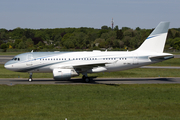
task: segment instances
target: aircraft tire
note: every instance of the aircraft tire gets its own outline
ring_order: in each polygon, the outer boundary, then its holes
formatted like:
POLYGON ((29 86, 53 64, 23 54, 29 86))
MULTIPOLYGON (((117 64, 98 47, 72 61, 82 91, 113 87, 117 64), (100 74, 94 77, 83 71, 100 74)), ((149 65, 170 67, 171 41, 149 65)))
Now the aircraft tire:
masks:
POLYGON ((88 77, 86 77, 84 81, 86 82, 84 83, 89 83, 90 82, 90 78, 88 77))
POLYGON ((31 82, 34 80, 31 78, 29 78, 28 81, 31 82))
POLYGON ((89 83, 90 82, 90 78, 85 76, 84 74, 82 78, 82 79, 85 83, 89 83))

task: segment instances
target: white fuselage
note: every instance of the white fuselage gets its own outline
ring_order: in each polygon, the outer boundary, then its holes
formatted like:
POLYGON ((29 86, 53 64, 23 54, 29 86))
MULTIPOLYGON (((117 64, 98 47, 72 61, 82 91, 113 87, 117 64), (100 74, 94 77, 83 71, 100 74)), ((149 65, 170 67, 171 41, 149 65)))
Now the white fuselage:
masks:
MULTIPOLYGON (((78 73, 82 73, 86 71, 88 73, 100 72, 119 71, 138 67, 158 62, 162 61, 164 59, 150 59, 150 56, 158 56, 158 54, 156 53, 138 53, 134 51, 130 52, 127 51, 123 52, 113 51, 115 52, 108 52, 94 51, 92 52, 39 52, 27 53, 21 54, 15 57, 20 59, 19 61, 17 60, 12 60, 7 63, 6 63, 5 67, 10 70, 14 71, 25 72, 51 72, 55 69, 75 69, 78 73)), ((160 53, 162 55, 173 56, 170 54, 160 53)))

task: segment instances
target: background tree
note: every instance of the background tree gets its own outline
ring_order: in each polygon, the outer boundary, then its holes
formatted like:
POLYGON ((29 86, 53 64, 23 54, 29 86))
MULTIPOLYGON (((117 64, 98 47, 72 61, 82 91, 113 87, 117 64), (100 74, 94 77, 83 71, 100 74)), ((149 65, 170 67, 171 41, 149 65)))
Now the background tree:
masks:
POLYGON ((24 42, 22 40, 18 45, 18 49, 25 49, 26 47, 24 42))
POLYGON ((34 43, 30 37, 28 40, 27 38, 27 41, 25 43, 26 47, 29 48, 33 48, 34 47, 34 43))
MULTIPOLYGON (((19 27, 12 30, 0 29, 0 45, 5 46, 6 43, 8 50, 9 48, 14 49, 38 49, 36 50, 43 49, 64 49, 62 48, 71 49, 92 49, 107 48, 111 47, 112 48, 121 48, 127 47, 131 50, 138 48, 140 46, 153 30, 154 29, 142 29, 138 27, 136 29, 132 29, 128 27, 122 27, 122 29, 119 29, 118 26, 115 26, 113 32, 111 28, 105 25, 98 29, 84 27, 78 28, 66 28, 44 29, 23 29, 19 27), (95 44, 98 40, 99 44, 99 47, 96 47, 95 44)), ((173 28, 168 30, 168 35, 165 47, 166 50, 170 48, 176 49, 180 49, 179 44, 180 32, 180 28, 173 28)))
POLYGON ((7 49, 8 47, 9 46, 5 43, 2 43, 0 47, 2 48, 0 49, 7 49))
POLYGON ((24 36, 23 32, 24 34, 24 29, 23 29, 19 27, 17 28, 16 28, 13 30, 12 39, 19 39, 23 37, 24 36))
POLYGON ((109 28, 109 27, 105 25, 100 28, 103 30, 108 30, 109 28))
POLYGON ((118 31, 119 29, 117 25, 114 27, 114 31, 118 31))
POLYGON ((117 35, 116 39, 118 39, 122 40, 123 38, 123 34, 122 30, 117 30, 116 33, 116 37, 117 35))

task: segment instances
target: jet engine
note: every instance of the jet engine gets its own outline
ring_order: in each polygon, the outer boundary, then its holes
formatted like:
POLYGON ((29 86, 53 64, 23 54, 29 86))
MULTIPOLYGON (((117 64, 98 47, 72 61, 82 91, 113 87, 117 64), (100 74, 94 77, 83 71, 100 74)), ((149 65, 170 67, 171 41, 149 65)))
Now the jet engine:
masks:
POLYGON ((69 69, 55 69, 54 68, 53 73, 54 80, 68 80, 73 76, 78 76, 79 75, 75 70, 69 69))

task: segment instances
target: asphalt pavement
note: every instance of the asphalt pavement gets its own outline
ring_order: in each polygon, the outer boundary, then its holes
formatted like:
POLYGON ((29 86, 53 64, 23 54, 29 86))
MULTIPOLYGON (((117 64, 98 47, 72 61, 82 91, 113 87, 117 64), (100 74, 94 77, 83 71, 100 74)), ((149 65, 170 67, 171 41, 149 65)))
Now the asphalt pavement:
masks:
POLYGON ((56 81, 51 78, 36 78, 31 82, 27 81, 29 80, 25 78, 0 78, 0 84, 3 85, 10 85, 25 84, 29 85, 30 84, 57 84, 62 85, 66 84, 70 85, 87 84, 104 84, 108 85, 123 84, 180 84, 180 78, 164 78, 159 77, 155 78, 95 78, 88 83, 84 83, 82 80, 82 79, 73 78, 73 79, 66 81, 56 81))

